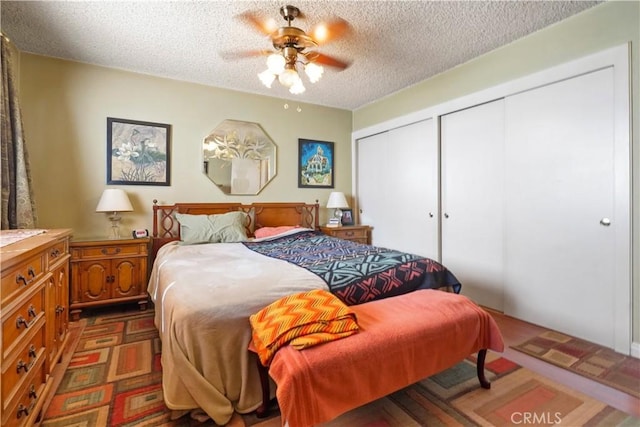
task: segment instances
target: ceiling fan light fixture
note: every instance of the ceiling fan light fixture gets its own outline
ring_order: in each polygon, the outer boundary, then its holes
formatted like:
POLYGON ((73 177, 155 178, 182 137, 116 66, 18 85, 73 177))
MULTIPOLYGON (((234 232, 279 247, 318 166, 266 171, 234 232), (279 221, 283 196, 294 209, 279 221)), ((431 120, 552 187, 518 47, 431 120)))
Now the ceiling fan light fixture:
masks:
POLYGON ((287 88, 291 88, 296 82, 301 80, 295 68, 286 68, 283 72, 279 74, 278 79, 281 84, 287 88))
POLYGON ((312 36, 313 39, 318 42, 322 42, 326 40, 327 39, 329 35, 329 31, 326 25, 322 24, 321 24, 314 28, 314 30, 312 36))
POLYGON ((295 95, 303 93, 306 89, 303 84, 302 80, 298 77, 296 81, 294 83, 289 89, 290 93, 291 93, 295 95))
POLYGON ((305 72, 307 76, 312 83, 315 83, 320 80, 321 76, 323 75, 324 69, 323 67, 312 62, 310 62, 305 65, 305 72))
POLYGON ((311 36, 301 29, 291 24, 295 19, 303 16, 297 7, 290 5, 280 7, 280 14, 287 24, 279 27, 274 20, 266 21, 254 13, 248 11, 241 14, 240 18, 263 34, 269 37, 273 50, 256 50, 236 53, 239 58, 258 56, 266 57, 267 70, 261 72, 257 75, 259 79, 267 88, 271 88, 275 79, 293 94, 301 94, 306 90, 301 78, 302 69, 311 83, 317 83, 323 75, 325 68, 321 65, 344 70, 349 64, 331 56, 315 51, 320 42, 325 42, 339 37, 349 29, 349 24, 341 18, 334 19, 330 22, 320 24, 311 29, 311 36))
POLYGON ((273 53, 267 57, 267 66, 269 71, 273 74, 278 75, 282 73, 285 69, 286 62, 285 57, 278 53, 273 53))
POLYGON ((267 88, 271 88, 272 84, 275 79, 276 75, 272 73, 269 69, 266 70, 258 74, 258 76, 260 80, 267 88))

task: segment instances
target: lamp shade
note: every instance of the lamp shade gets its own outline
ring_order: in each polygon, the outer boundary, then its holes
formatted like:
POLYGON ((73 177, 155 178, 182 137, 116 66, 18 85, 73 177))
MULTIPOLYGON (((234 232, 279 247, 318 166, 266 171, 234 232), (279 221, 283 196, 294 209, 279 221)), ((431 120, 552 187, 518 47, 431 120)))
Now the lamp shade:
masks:
POLYGON ((125 191, 121 189, 105 189, 96 208, 96 212, 114 212, 133 211, 133 208, 125 191))
POLYGON ((347 202, 346 198, 343 192, 331 192, 327 204, 327 208, 333 208, 337 209, 348 208, 349 206, 347 202))

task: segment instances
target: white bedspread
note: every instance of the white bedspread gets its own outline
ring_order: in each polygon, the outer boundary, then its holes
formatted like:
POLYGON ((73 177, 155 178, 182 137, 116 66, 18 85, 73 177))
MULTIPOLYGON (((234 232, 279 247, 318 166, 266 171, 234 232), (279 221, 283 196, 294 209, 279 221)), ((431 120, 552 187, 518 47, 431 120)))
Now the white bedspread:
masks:
POLYGON ((163 389, 165 402, 170 409, 183 410, 201 408, 219 425, 227 424, 234 411, 245 414, 257 408, 262 400, 255 355, 247 351, 251 336, 248 316, 287 294, 315 289, 328 289, 326 283, 313 273, 289 263, 260 255, 248 249, 242 243, 225 243, 182 246, 174 242, 160 248, 152 270, 148 291, 155 305, 155 323, 160 332, 162 343, 163 389))

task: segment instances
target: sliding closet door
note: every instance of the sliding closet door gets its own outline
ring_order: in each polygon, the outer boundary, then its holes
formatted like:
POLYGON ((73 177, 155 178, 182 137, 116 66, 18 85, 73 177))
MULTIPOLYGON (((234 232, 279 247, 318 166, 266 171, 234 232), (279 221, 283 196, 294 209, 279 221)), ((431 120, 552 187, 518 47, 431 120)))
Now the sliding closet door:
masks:
POLYGON ((372 244, 377 245, 381 242, 386 242, 393 231, 391 225, 392 221, 392 212, 386 201, 386 194, 391 186, 386 168, 387 164, 388 138, 388 131, 361 139, 357 143, 357 193, 360 224, 373 226, 372 237, 372 244))
POLYGON ((610 347, 614 347, 614 297, 615 293, 614 234, 617 225, 614 207, 614 143, 613 70, 608 68, 518 94, 506 99, 506 231, 506 278, 505 313, 515 317, 610 347))
POLYGON ((499 310, 503 308, 503 195, 504 169, 504 100, 499 100, 442 116, 441 121, 442 181, 442 263, 454 273, 462 285, 462 293, 482 305, 499 310))
POLYGON ((361 223, 373 226, 372 241, 374 245, 392 248, 428 257, 434 259, 438 259, 438 150, 432 118, 405 126, 393 129, 385 133, 358 140, 358 199, 361 212, 361 223))

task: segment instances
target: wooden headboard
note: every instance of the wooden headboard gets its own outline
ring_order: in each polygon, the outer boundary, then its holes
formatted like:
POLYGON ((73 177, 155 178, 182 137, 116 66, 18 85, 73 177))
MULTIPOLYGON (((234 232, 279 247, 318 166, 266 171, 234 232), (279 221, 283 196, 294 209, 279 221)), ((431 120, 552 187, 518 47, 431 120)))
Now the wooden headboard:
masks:
POLYGON ((235 211, 242 211, 248 213, 248 220, 246 227, 248 236, 252 236, 255 229, 263 227, 271 227, 293 225, 314 229, 319 229, 319 205, 317 199, 315 204, 297 203, 262 203, 258 202, 250 204, 232 203, 176 203, 172 205, 158 205, 157 200, 153 200, 153 224, 151 256, 153 261, 159 248, 166 243, 180 239, 180 227, 175 215, 177 213, 198 215, 203 214, 220 214, 235 211))

